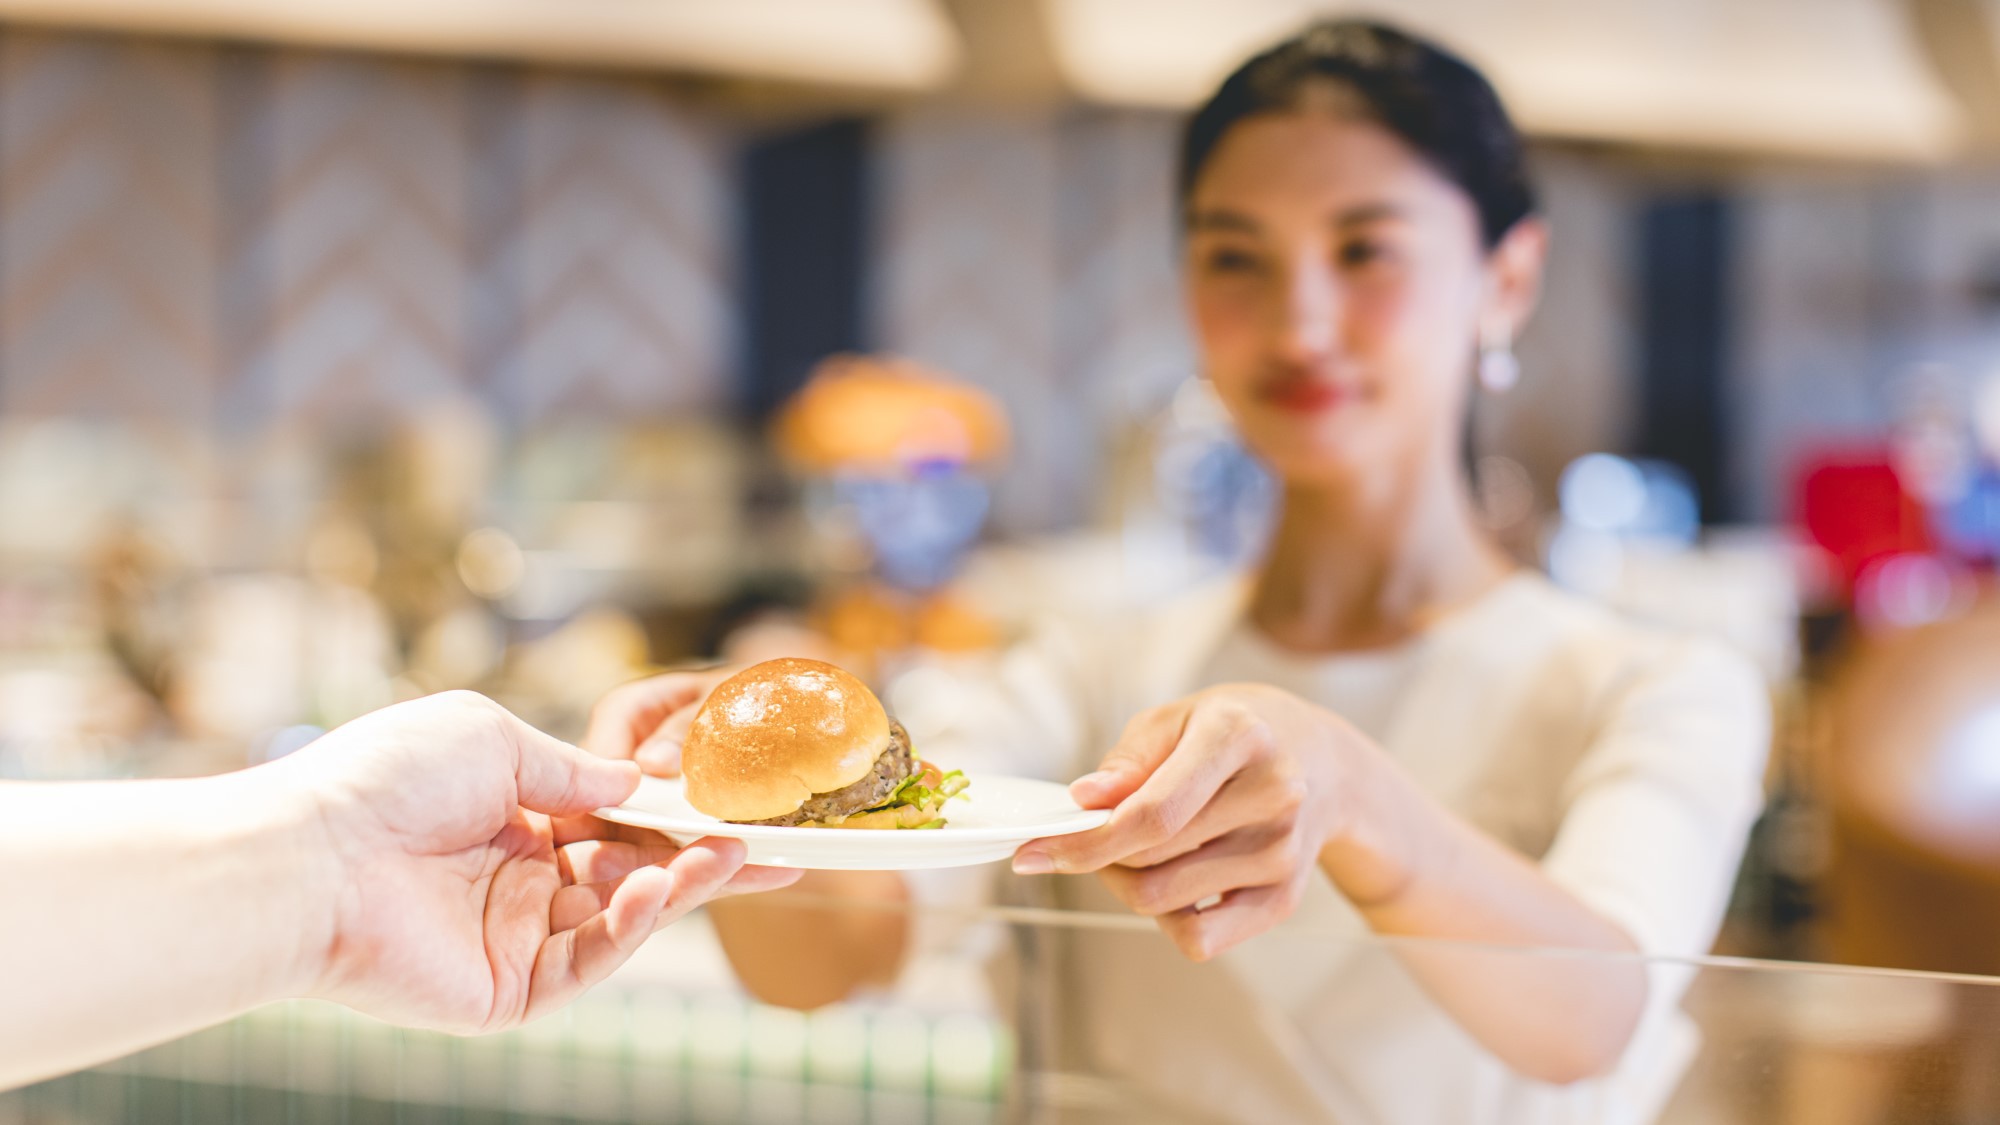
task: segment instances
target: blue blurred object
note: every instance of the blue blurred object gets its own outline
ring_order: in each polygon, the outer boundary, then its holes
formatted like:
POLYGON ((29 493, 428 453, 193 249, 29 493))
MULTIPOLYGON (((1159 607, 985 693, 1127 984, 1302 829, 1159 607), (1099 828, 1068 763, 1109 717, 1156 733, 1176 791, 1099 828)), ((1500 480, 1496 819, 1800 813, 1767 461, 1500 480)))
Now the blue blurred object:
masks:
POLYGON ((1215 560, 1231 563, 1242 562, 1265 541, 1272 512, 1274 489, 1269 473, 1232 437, 1209 442, 1191 459, 1181 480, 1183 512, 1197 549, 1215 560))
POLYGON ((1658 461, 1630 459, 1606 453, 1591 453, 1578 458, 1565 467, 1557 486, 1561 522, 1546 546, 1545 562, 1552 577, 1563 586, 1594 596, 1609 595, 1621 582, 1628 546, 1636 541, 1679 548, 1692 547, 1700 536, 1700 515, 1696 487, 1691 475, 1676 465, 1658 461))
POLYGON ((1177 390, 1163 419, 1153 471, 1161 507, 1185 528, 1191 547, 1209 561, 1229 566, 1245 563, 1266 541, 1275 511, 1276 487, 1267 470, 1244 448, 1227 414, 1204 379, 1187 379, 1177 390))
POLYGON ((1952 556, 1970 562, 1993 563, 2000 560, 2000 467, 1987 464, 1980 467, 1964 489, 1952 501, 1933 510, 1932 517, 1939 540, 1952 556))
POLYGON ((931 591, 947 582, 955 573, 967 549, 977 540, 990 506, 990 487, 979 475, 960 462, 934 461, 914 463, 904 477, 842 476, 835 480, 836 497, 852 507, 858 527, 873 551, 880 574, 889 584, 915 592, 931 591))
POLYGON ((1559 502, 1564 522, 1587 530, 1692 545, 1700 531, 1699 505, 1693 479, 1684 469, 1667 462, 1629 459, 1602 452, 1576 458, 1564 471, 1559 483, 1559 502))

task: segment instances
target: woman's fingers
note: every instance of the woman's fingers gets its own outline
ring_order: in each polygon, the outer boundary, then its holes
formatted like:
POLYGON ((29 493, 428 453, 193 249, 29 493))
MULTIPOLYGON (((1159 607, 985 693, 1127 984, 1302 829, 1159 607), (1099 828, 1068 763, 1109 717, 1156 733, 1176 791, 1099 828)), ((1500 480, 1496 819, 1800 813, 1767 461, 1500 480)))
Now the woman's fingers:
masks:
MULTIPOLYGON (((1196 705, 1179 737, 1143 784, 1117 806, 1108 825, 1088 832, 1034 842, 1016 852, 1014 871, 1023 874, 1091 872, 1173 841, 1268 738, 1262 722, 1239 704, 1196 705)), ((1133 752, 1133 759, 1159 756, 1155 744, 1133 752)), ((1157 727, 1140 733, 1143 738, 1159 738, 1162 732, 1157 727)))
POLYGON ((696 706, 722 677, 713 673, 667 673, 623 685, 606 694, 593 709, 581 746, 598 757, 632 759, 642 745, 675 713, 696 706))
POLYGON ((1289 882, 1231 891, 1217 904, 1200 910, 1186 909, 1157 919, 1161 929, 1187 957, 1198 962, 1209 960, 1245 941, 1275 927, 1294 912, 1303 896, 1308 872, 1289 882))
POLYGON ((1192 711, 1191 705, 1183 703, 1151 709, 1140 713, 1128 721, 1118 740, 1093 772, 1073 781, 1070 786, 1071 795, 1082 807, 1094 809, 1115 806, 1130 796, 1157 770, 1181 739, 1192 711))
POLYGON ((1301 862, 1295 832, 1250 827, 1224 836, 1188 854, 1157 866, 1137 869, 1117 864, 1100 872, 1100 878, 1124 904, 1143 916, 1158 917, 1193 907, 1198 903, 1243 889, 1291 882, 1301 862))
POLYGON ((1233 832, 1253 825, 1291 823, 1300 803, 1294 787, 1277 782, 1264 768, 1254 765, 1229 779, 1213 799, 1200 810, 1184 829, 1166 843, 1121 859, 1118 865, 1129 868, 1155 867, 1187 854, 1233 832))
POLYGON ((671 777, 679 775, 682 749, 699 707, 692 703, 673 712, 637 747, 634 757, 644 772, 652 776, 671 777))

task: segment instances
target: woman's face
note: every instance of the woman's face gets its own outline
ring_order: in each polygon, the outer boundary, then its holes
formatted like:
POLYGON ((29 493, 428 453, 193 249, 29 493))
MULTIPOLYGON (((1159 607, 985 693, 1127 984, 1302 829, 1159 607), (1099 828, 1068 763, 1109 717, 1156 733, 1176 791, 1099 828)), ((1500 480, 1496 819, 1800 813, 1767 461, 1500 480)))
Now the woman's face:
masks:
POLYGON ((1456 456, 1480 325, 1511 313, 1504 294, 1496 294, 1473 202, 1393 134, 1379 125, 1326 112, 1304 111, 1249 117, 1230 128, 1213 150, 1189 197, 1185 269, 1187 292, 1205 371, 1253 451, 1289 482, 1349 483, 1365 472, 1413 470, 1429 455, 1456 456))

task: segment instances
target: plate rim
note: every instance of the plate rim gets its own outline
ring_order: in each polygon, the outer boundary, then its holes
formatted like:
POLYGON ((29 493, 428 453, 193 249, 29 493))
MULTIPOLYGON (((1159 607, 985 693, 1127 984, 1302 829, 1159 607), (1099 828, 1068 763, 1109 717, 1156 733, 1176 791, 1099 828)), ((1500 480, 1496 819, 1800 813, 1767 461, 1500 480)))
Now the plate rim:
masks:
MULTIPOLYGON (((711 819, 704 823, 682 821, 671 815, 630 808, 622 804, 594 809, 591 815, 600 819, 670 834, 693 834, 751 840, 804 842, 800 834, 808 834, 817 844, 861 848, 906 847, 917 843, 911 830, 874 831, 737 824, 711 819)), ((1025 841, 1080 833, 1101 827, 1110 820, 1112 810, 1076 808, 1073 820, 1038 826, 990 826, 940 830, 937 834, 921 833, 922 838, 968 845, 1013 840, 1025 841)), ((1003 780, 1060 789, 1067 799, 1067 788, 1058 783, 1030 777, 982 774, 979 780, 1003 780)), ((648 776, 641 782, 679 785, 683 779, 648 776)))

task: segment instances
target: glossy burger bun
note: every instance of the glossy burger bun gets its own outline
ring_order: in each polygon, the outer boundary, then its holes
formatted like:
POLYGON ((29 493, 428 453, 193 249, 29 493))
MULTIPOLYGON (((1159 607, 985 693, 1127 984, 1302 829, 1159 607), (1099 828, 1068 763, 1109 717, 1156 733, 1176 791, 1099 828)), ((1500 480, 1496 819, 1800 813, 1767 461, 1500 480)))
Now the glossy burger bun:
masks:
POLYGON ((700 709, 685 740, 681 762, 687 801, 705 815, 728 821, 752 821, 783 817, 796 811, 813 795, 838 790, 861 780, 890 747, 890 723, 884 707, 864 683, 838 667, 810 659, 784 658, 753 665, 717 686, 700 709))

